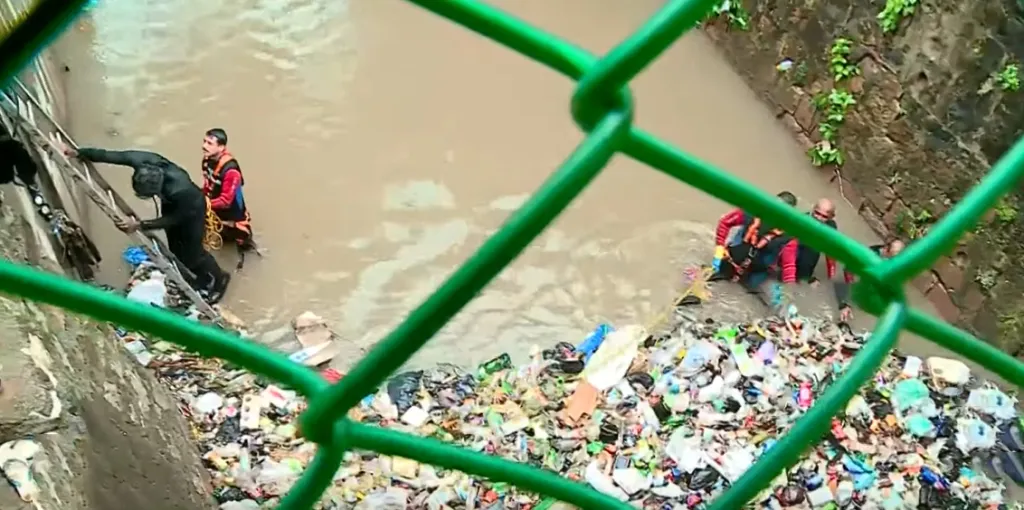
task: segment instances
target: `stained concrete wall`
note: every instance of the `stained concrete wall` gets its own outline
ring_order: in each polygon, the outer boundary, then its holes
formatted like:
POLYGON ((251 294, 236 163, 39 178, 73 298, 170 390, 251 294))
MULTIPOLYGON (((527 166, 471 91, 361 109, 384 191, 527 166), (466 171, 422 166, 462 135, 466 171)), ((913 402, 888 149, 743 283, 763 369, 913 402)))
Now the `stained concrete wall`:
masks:
MULTIPOLYGON (((104 510, 138 508, 157 510, 213 508, 209 485, 177 403, 162 385, 129 356, 108 325, 98 324, 57 308, 0 295, 0 444, 17 439, 33 439, 44 448, 33 464, 35 478, 41 489, 37 507, 21 501, 9 484, 0 485, 0 508, 7 510, 41 508, 47 510, 104 510)), ((9 205, 0 206, 0 255, 6 260, 37 265, 42 263, 27 221, 9 205)))
MULTIPOLYGON (((842 167, 823 166, 820 175, 843 189, 860 213, 880 235, 916 239, 948 212, 1024 131, 1024 90, 1006 90, 992 79, 1009 65, 1024 66, 1024 22, 1021 9, 1015 0, 922 0, 911 15, 898 17, 896 29, 884 34, 878 19, 886 1, 858 2, 851 0, 741 0, 749 15, 749 30, 736 30, 723 16, 705 25, 705 30, 756 92, 775 109, 779 118, 809 150, 820 138, 821 113, 814 107, 814 97, 838 87, 852 92, 858 103, 849 110, 837 136, 846 160, 842 167), (859 67, 859 75, 836 84, 828 67, 828 52, 838 37, 853 41, 849 61, 859 67), (793 66, 783 73, 776 65, 791 58, 793 66)), ((915 280, 914 285, 926 294, 944 318, 975 332, 1014 355, 1024 355, 1024 230, 1018 213, 1021 203, 1017 192, 988 215, 984 222, 929 272, 915 280)))

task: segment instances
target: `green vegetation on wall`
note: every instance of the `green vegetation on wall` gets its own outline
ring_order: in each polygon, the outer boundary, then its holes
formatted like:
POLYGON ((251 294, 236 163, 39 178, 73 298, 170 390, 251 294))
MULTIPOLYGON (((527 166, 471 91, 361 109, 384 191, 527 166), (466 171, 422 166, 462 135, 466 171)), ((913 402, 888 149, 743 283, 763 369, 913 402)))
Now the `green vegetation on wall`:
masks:
POLYGON ((884 8, 877 16, 878 21, 883 33, 890 34, 897 32, 903 20, 912 16, 918 3, 918 0, 886 0, 884 8))
POLYGON ((994 79, 997 86, 1004 91, 1015 92, 1020 89, 1019 68, 1016 64, 1006 64, 1000 71, 995 74, 994 79))
POLYGON ((833 165, 838 168, 844 164, 845 159, 838 143, 838 132, 845 119, 849 109, 855 105, 856 101, 852 93, 842 87, 843 83, 850 78, 859 74, 859 68, 848 60, 852 49, 852 42, 844 37, 834 41, 829 51, 828 69, 832 79, 833 88, 814 97, 814 106, 819 115, 819 133, 822 139, 807 151, 813 164, 817 166, 833 165))
POLYGON ((724 0, 714 7, 706 19, 706 22, 719 18, 723 18, 727 20, 729 27, 745 31, 750 28, 750 17, 749 13, 743 6, 741 0, 724 0))

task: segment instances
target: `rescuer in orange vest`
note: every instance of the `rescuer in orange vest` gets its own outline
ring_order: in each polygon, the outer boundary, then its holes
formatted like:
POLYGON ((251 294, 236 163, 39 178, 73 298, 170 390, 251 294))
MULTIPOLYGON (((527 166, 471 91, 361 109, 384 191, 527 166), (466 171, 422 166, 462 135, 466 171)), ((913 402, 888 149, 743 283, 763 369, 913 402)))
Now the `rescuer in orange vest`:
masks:
POLYGON ((235 242, 240 258, 236 269, 241 270, 244 265, 245 255, 249 250, 260 254, 254 242, 250 216, 243 195, 244 178, 238 162, 228 150, 227 145, 228 138, 224 129, 214 127, 205 133, 202 148, 203 192, 209 200, 209 206, 220 220, 222 225, 221 235, 224 240, 235 242))
MULTIPOLYGON (((749 291, 756 291, 778 267, 782 283, 795 283, 797 279, 797 267, 798 243, 796 239, 780 230, 763 224, 761 219, 747 213, 741 209, 735 209, 720 218, 716 231, 716 252, 715 273, 711 276, 710 281, 723 280, 731 280, 742 283, 749 291), (740 231, 734 236, 730 236, 730 231, 738 226, 740 231)), ((796 196, 784 190, 776 195, 784 203, 795 207, 797 202, 796 196)))

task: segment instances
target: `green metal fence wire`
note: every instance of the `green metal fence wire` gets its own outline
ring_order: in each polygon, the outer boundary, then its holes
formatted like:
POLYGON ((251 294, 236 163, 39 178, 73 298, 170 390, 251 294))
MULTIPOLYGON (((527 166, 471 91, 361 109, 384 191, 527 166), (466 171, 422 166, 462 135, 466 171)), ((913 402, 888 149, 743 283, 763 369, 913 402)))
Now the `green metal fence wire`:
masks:
MULTIPOLYGON (((551 472, 466 450, 445 443, 351 421, 345 415, 420 348, 547 227, 603 169, 613 155, 621 153, 769 221, 842 262, 860 277, 854 288, 854 303, 879 319, 873 334, 842 376, 773 448, 711 505, 712 510, 735 510, 753 498, 827 431, 831 419, 880 366, 905 328, 984 366, 1008 382, 1024 388, 1024 364, 972 336, 907 305, 903 287, 916 275, 932 266, 1024 174, 1024 141, 1017 142, 976 187, 926 235, 893 259, 882 260, 865 247, 782 204, 769 195, 633 126, 633 103, 628 83, 709 11, 714 0, 670 0, 634 34, 600 58, 568 42, 525 23, 493 7, 474 0, 408 0, 510 48, 578 82, 571 104, 571 115, 588 136, 520 210, 421 305, 377 345, 337 385, 329 386, 319 375, 262 346, 249 343, 225 331, 203 326, 165 311, 134 304, 94 288, 8 261, 0 261, 0 287, 5 293, 50 304, 169 340, 204 356, 224 358, 294 388, 308 399, 309 406, 299 420, 306 437, 319 445, 316 456, 278 508, 296 510, 311 508, 330 484, 346 450, 359 449, 400 456, 519 486, 588 509, 628 509, 632 507, 551 472)), ((18 69, 71 19, 85 1, 41 0, 27 18, 0 42, 3 77, 18 69)))

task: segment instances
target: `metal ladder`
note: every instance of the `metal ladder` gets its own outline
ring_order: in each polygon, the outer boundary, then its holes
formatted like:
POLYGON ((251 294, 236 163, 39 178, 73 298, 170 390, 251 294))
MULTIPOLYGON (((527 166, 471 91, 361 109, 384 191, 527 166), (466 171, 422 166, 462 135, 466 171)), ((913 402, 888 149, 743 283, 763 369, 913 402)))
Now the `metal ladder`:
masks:
MULTIPOLYGON (((90 162, 71 161, 63 152, 63 147, 79 148, 74 141, 25 86, 19 79, 13 79, 14 89, 1 92, 6 101, 1 101, 0 115, 9 123, 18 128, 11 134, 20 133, 25 139, 23 143, 33 148, 44 163, 52 162, 64 182, 53 182, 58 189, 63 184, 72 190, 81 189, 104 214, 114 222, 128 217, 140 218, 130 206, 109 184, 90 162), (36 111, 57 131, 48 136, 34 123, 36 111)), ((188 272, 190 277, 194 277, 185 266, 180 263, 160 238, 152 234, 137 231, 127 235, 147 252, 150 260, 195 305, 198 312, 217 323, 222 321, 221 315, 202 298, 188 283, 180 271, 188 272)), ((57 176, 53 176, 53 181, 58 181, 57 176)))

